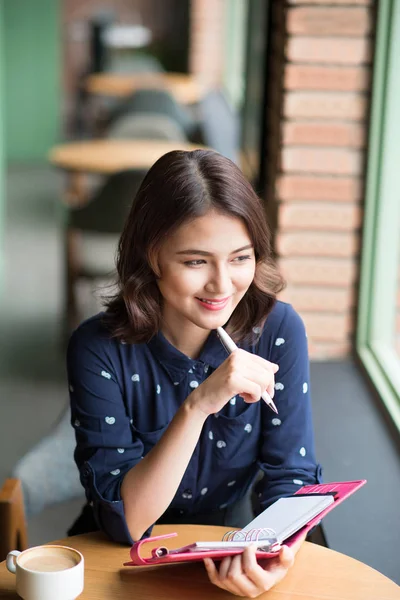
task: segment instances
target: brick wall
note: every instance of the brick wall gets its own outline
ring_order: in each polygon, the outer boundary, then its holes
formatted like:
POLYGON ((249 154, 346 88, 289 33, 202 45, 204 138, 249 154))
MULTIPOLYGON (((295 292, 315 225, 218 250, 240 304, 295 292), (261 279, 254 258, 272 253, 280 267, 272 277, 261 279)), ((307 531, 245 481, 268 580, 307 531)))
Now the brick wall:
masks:
POLYGON ((268 164, 267 213, 275 228, 275 244, 281 269, 288 283, 282 298, 291 302, 302 316, 307 326, 311 357, 318 359, 341 357, 349 353, 355 328, 355 307, 359 269, 360 228, 362 220, 363 172, 366 142, 368 101, 372 46, 373 2, 369 0, 273 0, 273 27, 269 60, 270 70, 270 90, 267 108, 267 158, 268 164))
POLYGON ((190 34, 189 67, 190 72, 196 75, 199 80, 206 85, 212 87, 221 83, 222 79, 224 54, 225 34, 225 2, 228 0, 191 0, 190 11, 190 34))

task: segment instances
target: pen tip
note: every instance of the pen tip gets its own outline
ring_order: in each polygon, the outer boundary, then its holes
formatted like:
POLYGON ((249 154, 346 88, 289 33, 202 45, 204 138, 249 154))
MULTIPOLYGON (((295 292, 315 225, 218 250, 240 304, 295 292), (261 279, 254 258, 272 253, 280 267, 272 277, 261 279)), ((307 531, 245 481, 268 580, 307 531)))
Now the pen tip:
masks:
POLYGON ((271 404, 269 404, 270 408, 277 414, 278 414, 278 411, 273 401, 271 399, 271 404))

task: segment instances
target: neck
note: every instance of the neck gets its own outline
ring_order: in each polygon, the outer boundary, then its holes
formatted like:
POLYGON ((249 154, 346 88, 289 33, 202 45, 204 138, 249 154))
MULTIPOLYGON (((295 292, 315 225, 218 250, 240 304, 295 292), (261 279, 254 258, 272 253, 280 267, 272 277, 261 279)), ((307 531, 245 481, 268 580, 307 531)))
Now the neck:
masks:
POLYGON ((172 327, 164 321, 161 323, 161 331, 167 340, 176 348, 181 352, 190 358, 194 359, 198 358, 205 343, 210 333, 210 331, 202 329, 193 324, 191 327, 186 327, 180 331, 172 327))

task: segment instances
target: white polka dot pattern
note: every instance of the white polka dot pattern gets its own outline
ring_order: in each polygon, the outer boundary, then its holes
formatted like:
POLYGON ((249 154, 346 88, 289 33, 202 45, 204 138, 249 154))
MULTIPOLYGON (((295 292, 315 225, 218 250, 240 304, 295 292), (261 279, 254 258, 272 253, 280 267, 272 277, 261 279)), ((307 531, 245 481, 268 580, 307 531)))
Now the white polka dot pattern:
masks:
POLYGON ((120 474, 120 469, 116 469, 110 472, 110 473, 115 476, 120 474))
POLYGON ((280 346, 284 344, 285 343, 285 339, 280 337, 276 339, 275 344, 276 346, 280 346))
POLYGON ((208 436, 210 440, 213 440, 214 439, 213 432, 211 431, 210 430, 208 436))
POLYGON ((245 425, 244 429, 247 433, 251 433, 252 429, 252 425, 249 423, 245 425))
POLYGON ((192 380, 189 384, 190 387, 194 389, 198 387, 199 385, 198 381, 192 380))
POLYGON ((305 382, 303 384, 303 394, 306 394, 308 390, 308 384, 309 383, 305 382))
POLYGON ((303 447, 301 447, 299 451, 300 455, 304 457, 306 454, 306 449, 303 447))
POLYGON ((276 391, 282 391, 284 388, 284 384, 280 382, 275 383, 275 387, 274 385, 276 391))
POLYGON ((135 373, 137 374, 133 374, 131 378, 132 382, 138 382, 140 381, 140 377, 139 374, 135 373))
POLYGON ((293 483, 297 485, 303 485, 303 481, 299 479, 293 479, 293 483))
POLYGON ((118 453, 123 454, 125 451, 125 449, 123 448, 118 448, 117 451, 118 453))
POLYGON ((282 422, 281 421, 279 418, 273 418, 271 421, 272 425, 275 426, 280 426, 282 422))
POLYGON ((111 374, 104 370, 101 371, 101 376, 107 379, 111 379, 111 374))
POLYGON ((75 419, 74 424, 75 427, 80 427, 80 421, 77 419, 75 419))
POLYGON ((226 442, 222 440, 218 440, 216 444, 218 448, 221 448, 219 449, 226 447, 226 442))
POLYGON ((113 425, 115 422, 115 417, 111 416, 106 416, 105 418, 105 422, 110 425, 113 425))
POLYGON ((236 403, 236 396, 232 398, 231 397, 230 401, 229 401, 231 405, 235 405, 236 403))
POLYGON ((157 385, 156 389, 156 393, 159 395, 161 391, 161 386, 159 385, 157 385))
POLYGON ((201 495, 205 495, 208 491, 208 489, 209 488, 206 487, 202 488, 200 493, 201 495))

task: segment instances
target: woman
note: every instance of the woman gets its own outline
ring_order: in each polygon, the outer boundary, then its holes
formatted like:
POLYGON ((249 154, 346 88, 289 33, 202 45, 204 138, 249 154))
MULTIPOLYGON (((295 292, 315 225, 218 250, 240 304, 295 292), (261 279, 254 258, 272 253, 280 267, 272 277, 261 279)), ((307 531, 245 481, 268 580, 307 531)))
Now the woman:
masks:
MULTIPOLYGON (((193 152, 173 151, 160 158, 147 173, 134 201, 119 243, 117 265, 119 289, 105 311, 83 323, 72 335, 68 352, 68 369, 73 423, 77 442, 75 457, 89 503, 93 506, 96 524, 114 540, 128 544, 150 534, 153 523, 208 523, 243 527, 254 517, 248 495, 256 477, 260 511, 280 497, 294 493, 301 485, 319 482, 320 468, 315 462, 309 392, 307 341, 302 321, 290 305, 275 301, 283 283, 272 261, 269 235, 260 201, 238 167, 214 151, 197 150, 193 152), (214 330, 223 325, 240 347, 228 357, 214 330), (259 396, 265 390, 273 397, 280 415, 274 414, 259 396)), ((212 561, 204 561, 211 581, 235 594, 254 597, 280 580, 293 561, 293 551, 285 547, 278 558, 261 567, 256 561, 253 547, 236 558, 223 560, 218 572, 212 561)))

